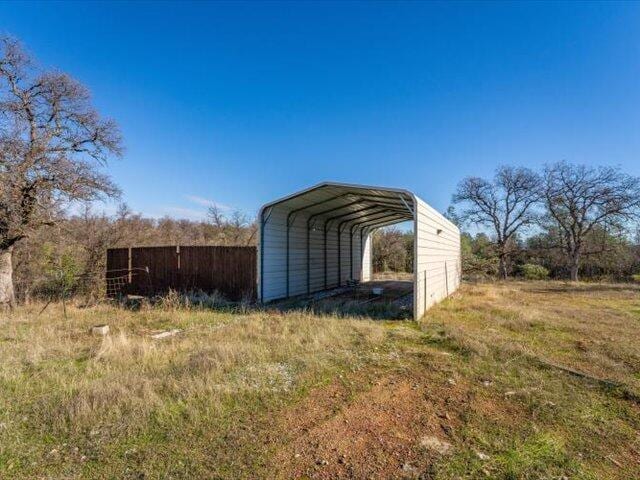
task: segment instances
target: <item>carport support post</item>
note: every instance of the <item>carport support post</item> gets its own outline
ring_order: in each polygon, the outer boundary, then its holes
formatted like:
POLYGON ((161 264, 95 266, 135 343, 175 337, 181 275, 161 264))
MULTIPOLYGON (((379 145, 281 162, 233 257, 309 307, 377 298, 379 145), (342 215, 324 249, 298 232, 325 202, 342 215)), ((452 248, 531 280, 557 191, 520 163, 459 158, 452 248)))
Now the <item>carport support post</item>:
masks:
POLYGON ((260 283, 260 301, 263 302, 264 282, 264 232, 265 226, 272 212, 272 207, 261 212, 260 225, 260 277, 259 275, 260 283), (268 214, 265 219, 265 213, 268 209, 268 214))
POLYGON ((362 277, 363 277, 362 273, 363 269, 363 256, 364 258, 363 251, 363 237, 362 235, 364 228, 360 228, 360 250, 359 254, 360 258, 360 269, 361 271, 359 277, 360 282, 362 282, 362 277))
POLYGON ((306 239, 306 262, 307 266, 306 270, 307 282, 307 295, 311 294, 310 293, 310 222, 311 221, 307 220, 306 239))
POLYGON ((324 222, 323 233, 323 262, 324 284, 324 290, 328 289, 327 288, 327 228, 328 222, 324 222))
MULTIPOLYGON (((338 287, 342 286, 341 285, 341 253, 342 247, 341 243, 342 232, 344 231, 343 226, 354 220, 344 220, 338 224, 337 228, 337 232, 338 238, 337 236, 338 252, 338 262, 337 266, 338 274, 338 287)), ((352 245, 353 225, 349 232, 351 236, 350 241, 350 255, 352 254, 352 245)), ((350 256, 350 269, 351 267, 352 257, 350 256)))
POLYGON ((353 241, 354 229, 357 225, 355 224, 351 226, 350 231, 350 248, 349 246, 350 254, 350 258, 349 262, 350 266, 350 280, 353 280, 353 241))
POLYGON ((338 289, 341 285, 341 231, 342 223, 340 223, 337 228, 337 244, 338 252, 337 259, 338 257, 337 270, 337 276, 338 280, 337 283, 338 289))
POLYGON ((264 294, 263 296, 264 288, 264 276, 263 278, 264 270, 264 228, 265 224, 264 215, 264 211, 261 212, 260 227, 260 277, 259 275, 260 281, 260 301, 263 302, 264 294))
POLYGON ((301 210, 300 209, 288 212, 286 223, 286 297, 284 298, 289 298, 290 292, 290 229, 297 216, 297 212, 301 210))
POLYGON ((351 227, 349 230, 349 279, 353 281, 353 229, 354 225, 351 225, 351 227))
POLYGON ((286 298, 290 297, 289 296, 289 285, 290 259, 289 255, 290 241, 290 221, 291 213, 289 213, 287 217, 286 228, 286 298))

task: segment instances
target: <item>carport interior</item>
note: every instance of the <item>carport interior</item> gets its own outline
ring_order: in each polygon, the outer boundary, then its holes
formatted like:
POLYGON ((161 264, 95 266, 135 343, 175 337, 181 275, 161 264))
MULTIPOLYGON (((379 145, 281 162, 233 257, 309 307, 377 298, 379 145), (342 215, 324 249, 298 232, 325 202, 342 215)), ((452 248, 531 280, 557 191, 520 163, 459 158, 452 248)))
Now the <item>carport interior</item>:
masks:
POLYGON ((371 234, 374 230, 397 223, 415 219, 415 207, 413 194, 403 190, 332 183, 325 183, 265 205, 260 213, 259 288, 260 299, 264 302, 300 297, 327 298, 327 292, 337 291, 336 295, 343 295, 351 289, 361 293, 363 284, 372 280, 371 263, 371 234))

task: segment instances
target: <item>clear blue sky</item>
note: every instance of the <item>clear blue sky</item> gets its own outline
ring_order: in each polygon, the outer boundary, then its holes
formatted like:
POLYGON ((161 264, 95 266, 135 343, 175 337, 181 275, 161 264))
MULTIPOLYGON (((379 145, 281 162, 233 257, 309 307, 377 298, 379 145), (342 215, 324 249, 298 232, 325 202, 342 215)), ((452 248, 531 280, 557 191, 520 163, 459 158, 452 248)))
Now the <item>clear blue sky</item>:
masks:
POLYGON ((253 213, 266 201, 327 179, 409 188, 440 210, 446 209, 457 181, 467 175, 490 175, 496 166, 504 163, 534 166, 563 159, 582 163, 618 165, 630 173, 640 175, 640 3, 530 4, 486 3, 233 3, 22 3, 0 2, 0 30, 20 38, 45 67, 56 67, 71 74, 89 87, 100 111, 120 122, 127 149, 124 159, 111 163, 110 172, 124 190, 124 200, 135 210, 149 215, 200 216, 209 200, 253 213))

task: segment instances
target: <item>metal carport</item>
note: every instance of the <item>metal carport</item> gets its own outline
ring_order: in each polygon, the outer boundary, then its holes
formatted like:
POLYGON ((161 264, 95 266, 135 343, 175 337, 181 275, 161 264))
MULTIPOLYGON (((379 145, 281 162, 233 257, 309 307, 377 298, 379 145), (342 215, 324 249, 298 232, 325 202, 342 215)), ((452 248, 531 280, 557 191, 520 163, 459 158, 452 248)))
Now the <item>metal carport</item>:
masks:
POLYGON ((460 281, 460 237, 458 228, 411 192, 401 189, 326 182, 266 204, 261 209, 259 215, 258 282, 258 296, 261 303, 338 287, 350 280, 365 282, 371 279, 371 234, 375 229, 409 220, 414 222, 414 257, 413 316, 418 320, 428 307, 456 290, 460 281))

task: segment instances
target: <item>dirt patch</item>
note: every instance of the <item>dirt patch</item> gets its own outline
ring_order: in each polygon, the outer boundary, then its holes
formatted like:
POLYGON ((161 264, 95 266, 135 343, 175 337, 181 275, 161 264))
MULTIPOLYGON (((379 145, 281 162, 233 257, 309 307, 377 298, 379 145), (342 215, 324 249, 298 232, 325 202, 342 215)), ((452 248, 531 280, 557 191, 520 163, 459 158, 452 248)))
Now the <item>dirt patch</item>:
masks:
POLYGON ((374 375, 369 375, 368 385, 362 385, 362 390, 350 399, 348 390, 342 385, 335 384, 313 393, 301 404, 284 416, 282 430, 286 432, 286 444, 275 455, 274 468, 280 478, 411 478, 428 471, 433 463, 454 450, 452 438, 460 423, 455 415, 467 400, 465 388, 458 384, 430 381, 409 375, 393 375, 376 380, 374 375))

